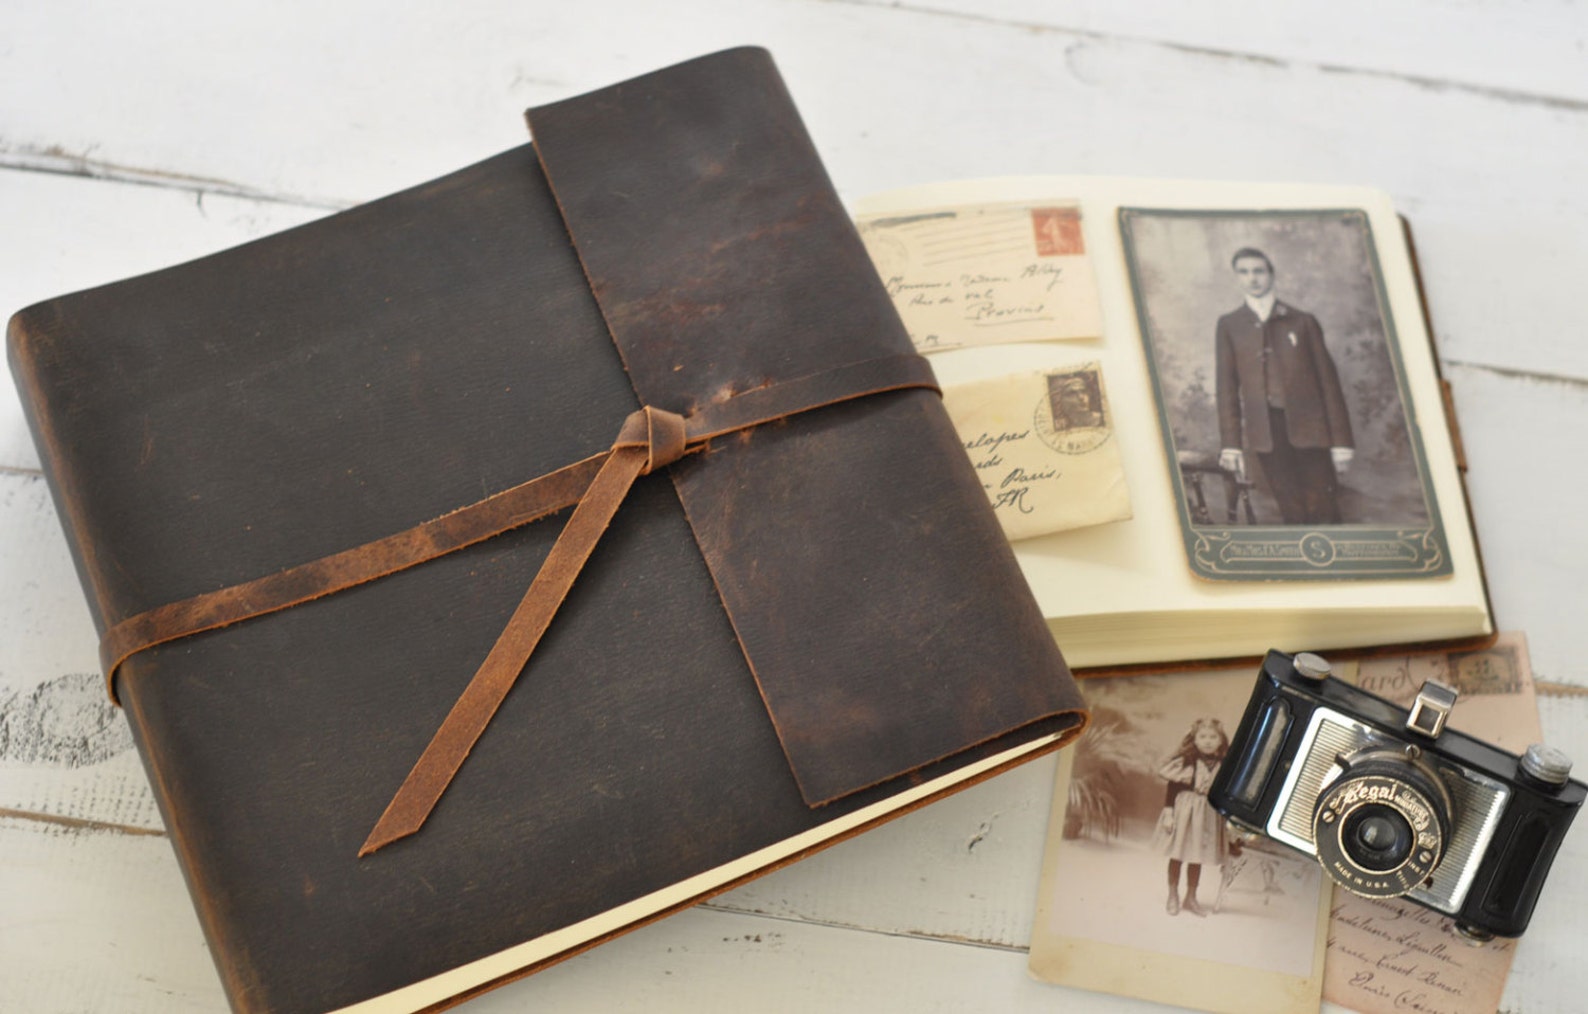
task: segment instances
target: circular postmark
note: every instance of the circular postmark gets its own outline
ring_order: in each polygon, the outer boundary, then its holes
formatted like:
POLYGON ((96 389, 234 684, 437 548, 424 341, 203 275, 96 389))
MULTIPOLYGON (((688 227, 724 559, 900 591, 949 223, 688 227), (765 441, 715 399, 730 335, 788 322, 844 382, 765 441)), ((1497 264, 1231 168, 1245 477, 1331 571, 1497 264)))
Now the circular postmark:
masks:
POLYGON ((1462 653, 1452 653, 1449 657, 1449 670, 1448 681, 1464 695, 1504 694, 1521 692, 1520 666, 1515 647, 1508 645, 1499 645, 1494 648, 1462 653))
POLYGON ((1087 370, 1051 374, 1047 376, 1048 391, 1039 400, 1033 412, 1033 428, 1040 439, 1055 451, 1070 455, 1085 454, 1104 444, 1112 434, 1098 376, 1094 370, 1087 370))

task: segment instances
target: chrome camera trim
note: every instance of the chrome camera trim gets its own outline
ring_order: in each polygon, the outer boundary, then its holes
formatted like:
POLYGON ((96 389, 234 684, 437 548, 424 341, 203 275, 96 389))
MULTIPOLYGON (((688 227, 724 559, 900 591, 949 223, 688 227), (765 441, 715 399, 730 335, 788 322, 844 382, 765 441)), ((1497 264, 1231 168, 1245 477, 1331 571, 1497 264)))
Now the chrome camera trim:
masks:
MULTIPOLYGON (((1321 791, 1341 772, 1335 758, 1371 744, 1396 745, 1402 743, 1343 713, 1324 707, 1315 708, 1263 831, 1268 836, 1316 858, 1318 849, 1311 835, 1312 812, 1321 791)), ((1453 804, 1450 840, 1429 884, 1409 891, 1405 896, 1449 915, 1459 913, 1482 857, 1486 854, 1499 819, 1512 793, 1506 784, 1484 775, 1454 767, 1426 754, 1449 790, 1453 804)))

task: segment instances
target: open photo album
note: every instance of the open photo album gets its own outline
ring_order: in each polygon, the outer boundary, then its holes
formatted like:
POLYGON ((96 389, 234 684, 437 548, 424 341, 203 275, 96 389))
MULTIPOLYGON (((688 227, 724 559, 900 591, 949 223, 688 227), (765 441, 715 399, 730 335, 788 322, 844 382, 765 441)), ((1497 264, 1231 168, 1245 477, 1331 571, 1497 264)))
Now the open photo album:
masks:
POLYGON ((926 185, 863 198, 854 204, 862 237, 918 348, 931 358, 962 439, 1051 629, 1072 667, 1093 668, 1260 655, 1269 648, 1341 649, 1487 638, 1494 628, 1463 484, 1459 444, 1426 319, 1408 233, 1386 194, 1362 188, 1075 177, 1024 177, 926 185))

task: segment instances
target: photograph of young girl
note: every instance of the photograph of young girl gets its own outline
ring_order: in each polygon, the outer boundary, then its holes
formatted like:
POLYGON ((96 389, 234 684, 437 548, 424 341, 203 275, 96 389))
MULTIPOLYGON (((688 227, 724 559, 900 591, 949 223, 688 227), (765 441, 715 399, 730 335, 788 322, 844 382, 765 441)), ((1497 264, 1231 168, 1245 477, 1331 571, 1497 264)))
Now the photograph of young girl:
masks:
POLYGON ((1316 1010, 1321 986, 1329 895, 1316 860, 1267 840, 1238 835, 1207 799, 1251 691, 1256 670, 1238 670, 1086 680, 1081 688, 1094 717, 1083 736, 1061 755, 1029 961, 1033 974, 1047 981, 1211 1010, 1244 1011, 1316 1010))
POLYGON ((1207 794, 1229 746, 1228 736, 1218 718, 1206 717, 1196 719, 1173 754, 1157 770, 1167 784, 1165 804, 1154 838, 1154 846, 1168 856, 1168 899, 1165 910, 1171 915, 1183 912, 1206 917, 1197 895, 1203 866, 1222 867, 1229 854, 1228 829, 1221 815, 1208 803, 1207 794), (1182 903, 1178 885, 1183 864, 1185 871, 1185 891, 1182 903))

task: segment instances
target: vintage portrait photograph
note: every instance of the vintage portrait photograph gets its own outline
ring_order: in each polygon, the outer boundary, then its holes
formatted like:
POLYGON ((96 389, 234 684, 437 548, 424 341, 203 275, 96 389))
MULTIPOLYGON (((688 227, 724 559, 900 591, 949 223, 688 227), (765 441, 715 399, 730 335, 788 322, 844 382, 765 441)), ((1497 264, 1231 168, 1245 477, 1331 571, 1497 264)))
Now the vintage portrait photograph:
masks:
POLYGON ((1317 861, 1270 841, 1239 835, 1209 804, 1207 795, 1250 694, 1254 675, 1245 670, 1089 680, 1082 687, 1094 720, 1064 758, 1055 791, 1031 953, 1032 973, 1050 981, 1212 1010, 1315 1010, 1321 988, 1328 892, 1317 861))
POLYGON ((1356 210, 1221 212, 1121 209, 1120 217, 1140 328, 1147 349, 1194 566, 1210 577, 1323 577, 1432 575, 1448 569, 1437 508, 1399 368, 1399 354, 1366 215, 1356 210))

